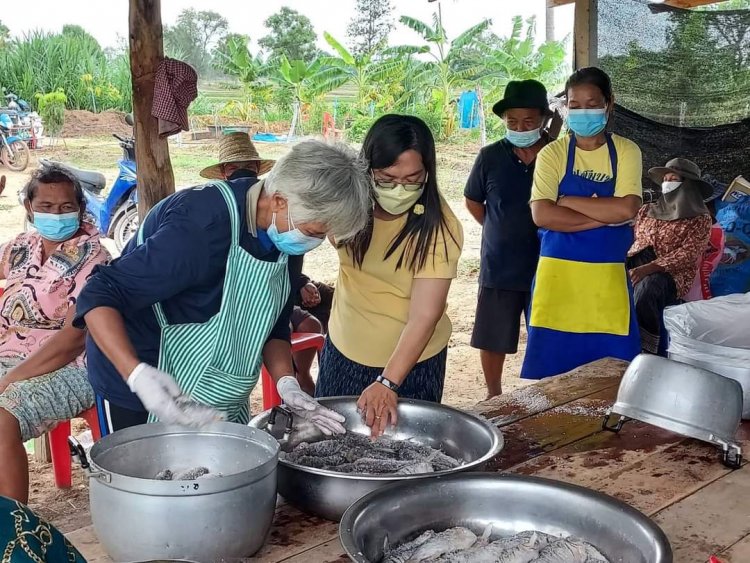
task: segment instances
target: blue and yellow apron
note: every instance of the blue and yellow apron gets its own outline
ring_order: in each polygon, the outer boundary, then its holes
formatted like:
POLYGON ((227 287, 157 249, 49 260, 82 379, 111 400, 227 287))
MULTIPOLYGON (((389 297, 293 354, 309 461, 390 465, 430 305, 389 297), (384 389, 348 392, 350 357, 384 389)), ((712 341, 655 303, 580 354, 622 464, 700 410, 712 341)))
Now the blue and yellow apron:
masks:
MULTIPOLYGON (((631 361, 640 351, 640 340, 633 302, 632 290, 625 265, 627 253, 633 242, 633 228, 626 225, 614 227, 607 226, 574 233, 565 233, 543 229, 539 230, 541 245, 540 258, 532 289, 527 346, 521 377, 529 379, 539 379, 567 372, 587 363, 607 357, 631 361)), ((615 192, 618 158, 612 138, 606 135, 612 170, 612 180, 597 182, 574 173, 576 145, 575 135, 571 137, 565 175, 559 187, 559 196, 600 197, 613 197, 615 192)))

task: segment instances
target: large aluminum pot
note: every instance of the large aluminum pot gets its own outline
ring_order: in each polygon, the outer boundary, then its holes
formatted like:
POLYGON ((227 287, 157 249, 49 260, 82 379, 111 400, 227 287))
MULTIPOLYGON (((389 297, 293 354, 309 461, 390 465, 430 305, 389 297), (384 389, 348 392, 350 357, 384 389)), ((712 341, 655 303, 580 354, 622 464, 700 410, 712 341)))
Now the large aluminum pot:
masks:
POLYGON ((561 536, 574 536, 593 544, 614 563, 672 563, 673 557, 669 542, 661 529, 642 513, 611 497, 585 488, 547 479, 510 475, 495 475, 483 473, 465 473, 426 481, 413 481, 396 484, 369 494, 352 505, 342 518, 339 531, 342 546, 353 562, 378 563, 382 558, 385 545, 395 546, 426 530, 442 530, 456 526, 468 527, 480 535, 489 523, 493 525, 493 538, 534 530, 561 536))
POLYGON ((101 439, 91 449, 88 463, 81 448, 77 451, 90 477, 90 503, 92 520, 97 537, 113 561, 182 560, 209 562, 223 558, 237 558, 251 556, 262 546, 270 528, 275 510, 277 477, 278 443, 266 433, 246 426, 218 421, 202 429, 193 429, 160 423, 136 426, 116 432, 101 439), (205 465, 216 476, 187 481, 163 481, 153 479, 163 469, 184 470, 205 465))
MULTIPOLYGON (((461 467, 448 471, 402 476, 345 474, 319 469, 310 468, 283 460, 279 460, 279 492, 287 501, 303 511, 337 522, 349 506, 359 498, 381 487, 399 481, 420 481, 444 474, 483 469, 487 462, 497 456, 503 446, 503 436, 496 427, 478 416, 436 403, 413 400, 400 400, 398 404, 398 425, 385 433, 395 439, 412 440, 442 450, 449 455, 465 462, 461 467)), ((272 411, 268 411, 257 416, 250 422, 251 426, 267 429, 282 442, 282 450, 289 451, 302 442, 313 442, 326 438, 321 432, 311 429, 309 424, 295 422, 285 431, 282 424, 267 428, 272 411)), ((321 404, 346 416, 345 425, 348 431, 369 435, 369 429, 362 420, 356 406, 357 397, 334 397, 319 399, 321 404)))
POLYGON ((628 419, 635 419, 679 434, 714 444, 722 448, 722 461, 731 468, 738 468, 742 462, 741 448, 734 438, 740 422, 743 404, 743 389, 737 381, 691 365, 652 355, 641 354, 633 361, 622 378, 616 401, 605 417, 604 428, 608 430, 619 431, 628 419), (614 426, 609 425, 609 417, 620 414, 619 422, 614 426))
MULTIPOLYGON (((725 360, 721 355, 731 353, 732 349, 693 341, 702 346, 702 353, 694 355, 681 354, 669 352, 670 359, 695 366, 710 371, 737 381, 743 389, 743 404, 742 419, 750 421, 750 367, 746 364, 741 366, 736 363, 725 360), (713 349, 719 353, 712 353, 713 349)), ((746 353, 746 349, 740 351, 746 353)))

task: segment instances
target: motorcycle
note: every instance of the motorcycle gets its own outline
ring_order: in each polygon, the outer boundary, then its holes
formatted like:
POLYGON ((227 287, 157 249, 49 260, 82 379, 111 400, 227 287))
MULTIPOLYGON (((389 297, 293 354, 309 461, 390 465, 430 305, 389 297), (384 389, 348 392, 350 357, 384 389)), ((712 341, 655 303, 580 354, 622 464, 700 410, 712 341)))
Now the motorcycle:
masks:
MULTIPOLYGON (((102 192, 106 184, 105 175, 95 171, 78 169, 68 164, 56 163, 47 159, 40 159, 40 165, 58 164, 63 166, 74 174, 81 183, 86 201, 87 212, 101 233, 114 240, 117 250, 121 251, 132 236, 136 234, 139 224, 137 205, 135 148, 135 141, 133 137, 125 138, 113 133, 123 150, 123 158, 118 161, 119 174, 105 197, 102 192)), ((134 122, 128 114, 125 121, 132 127, 134 122)))
POLYGON ((24 139, 16 135, 11 134, 13 123, 9 115, 5 114, 0 114, 0 160, 8 169, 19 172, 26 169, 30 160, 30 152, 27 144, 24 139))

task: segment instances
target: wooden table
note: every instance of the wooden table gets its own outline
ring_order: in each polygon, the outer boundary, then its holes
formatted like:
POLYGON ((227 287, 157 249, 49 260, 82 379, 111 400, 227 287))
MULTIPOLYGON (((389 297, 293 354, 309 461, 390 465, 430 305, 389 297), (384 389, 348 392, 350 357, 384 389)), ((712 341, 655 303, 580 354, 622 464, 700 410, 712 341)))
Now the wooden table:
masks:
MULTIPOLYGON (((716 447, 636 422, 628 422, 619 434, 601 431, 603 413, 614 401, 626 364, 615 360, 604 360, 583 367, 570 374, 546 380, 478 405, 475 410, 501 427, 505 438, 505 449, 488 470, 546 477, 585 486, 619 498, 653 518, 668 536, 675 554, 675 563, 705 562, 711 554, 717 554, 726 563, 750 563, 750 470, 747 466, 732 472, 719 463, 716 447)), ((270 536, 260 553, 247 561, 267 563, 343 563, 347 561, 338 540, 336 524, 303 514, 282 502, 278 508, 270 536)), ((96 540, 92 526, 67 534, 91 563, 111 563, 96 540)), ((745 448, 750 444, 750 424, 743 424, 739 436, 745 448)))

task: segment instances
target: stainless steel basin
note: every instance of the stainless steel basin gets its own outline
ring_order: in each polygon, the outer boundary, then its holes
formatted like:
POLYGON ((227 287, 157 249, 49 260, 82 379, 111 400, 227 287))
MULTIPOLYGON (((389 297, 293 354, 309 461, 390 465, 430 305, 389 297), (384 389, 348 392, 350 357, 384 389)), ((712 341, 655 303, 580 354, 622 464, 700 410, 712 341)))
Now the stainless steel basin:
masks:
POLYGON ((616 401, 605 417, 604 428, 608 430, 619 431, 628 419, 635 419, 679 434, 714 444, 722 448, 722 461, 731 468, 738 468, 742 460, 741 448, 735 440, 735 435, 741 419, 743 403, 743 392, 739 382, 701 368, 657 356, 642 354, 633 361, 622 378, 616 401), (619 421, 613 426, 608 421, 615 415, 620 415, 619 421))
POLYGON ((588 489, 552 480, 512 475, 497 475, 478 473, 464 473, 425 481, 410 481, 388 486, 372 493, 354 503, 343 516, 339 530, 342 546, 352 561, 363 563, 378 563, 383 556, 384 544, 397 545, 428 529, 442 530, 456 526, 465 526, 480 534, 488 524, 493 524, 493 538, 534 530, 561 536, 575 536, 593 544, 614 563, 672 563, 673 559, 669 542, 660 528, 643 514, 616 499, 588 489))
POLYGON ((270 529, 276 506, 278 443, 264 432, 238 424, 216 422, 202 429, 187 428, 160 423, 135 426, 106 435, 91 448, 89 465, 81 447, 77 452, 89 477, 91 516, 97 537, 114 561, 210 561, 251 556, 260 549, 270 529), (154 480, 155 475, 165 468, 186 469, 202 465, 207 466, 216 477, 193 480, 170 481, 154 480))
MULTIPOLYGON (((750 366, 746 365, 742 367, 723 362, 720 355, 715 355, 711 361, 681 354, 669 353, 669 357, 679 362, 686 363, 710 371, 737 381, 741 386, 743 390, 743 404, 742 419, 746 420, 750 420, 750 366)), ((722 348, 713 345, 713 348, 722 348)))
MULTIPOLYGON (((500 452, 503 446, 503 435, 493 424, 478 416, 436 403, 413 400, 400 400, 398 406, 398 426, 388 430, 386 434, 395 439, 408 439, 442 450, 449 455, 464 462, 462 466, 448 471, 410 475, 374 475, 346 474, 306 467, 280 459, 278 469, 278 491, 286 500, 301 510, 336 522, 354 501, 376 489, 398 481, 418 481, 433 478, 437 475, 481 469, 500 452)), ((313 442, 326 438, 323 434, 304 422, 294 422, 287 433, 283 423, 268 428, 272 410, 254 417, 250 425, 259 428, 266 428, 279 440, 283 451, 289 451, 301 442, 313 442)), ((356 406, 357 397, 334 397, 319 399, 320 403, 346 416, 345 425, 348 431, 369 435, 369 429, 363 422, 356 406)))

